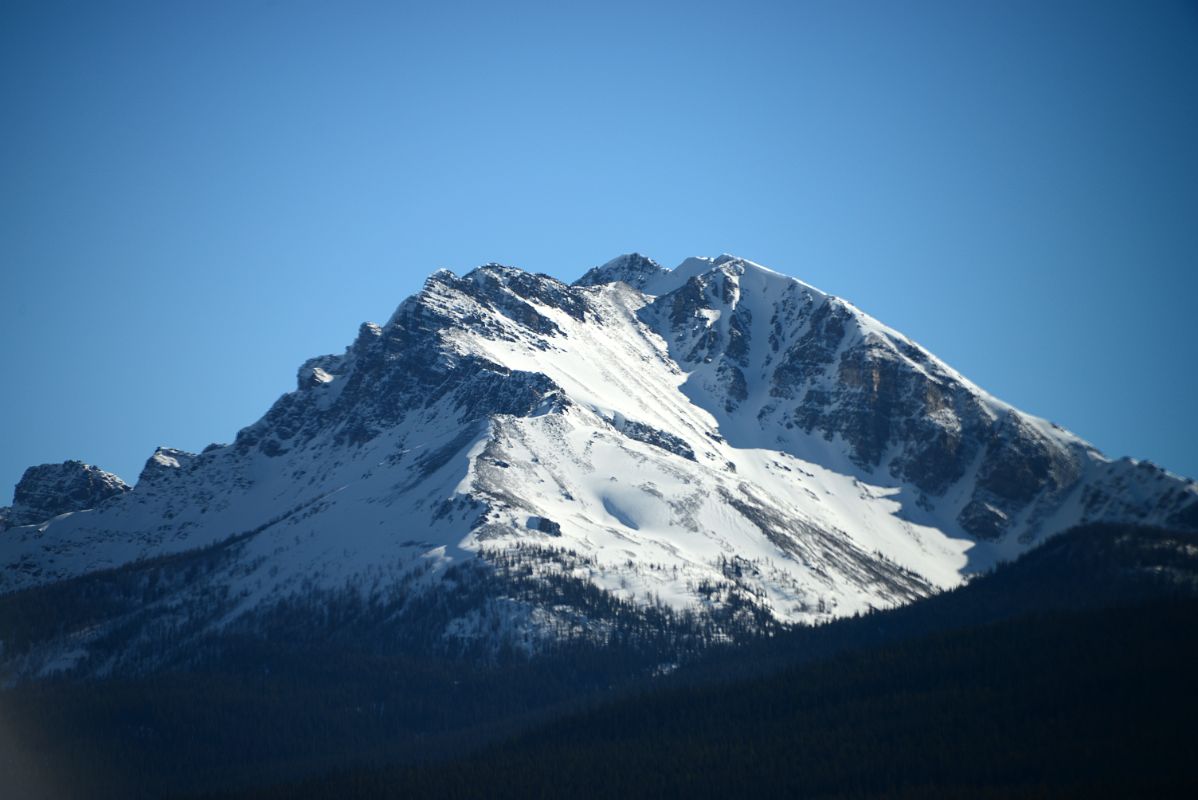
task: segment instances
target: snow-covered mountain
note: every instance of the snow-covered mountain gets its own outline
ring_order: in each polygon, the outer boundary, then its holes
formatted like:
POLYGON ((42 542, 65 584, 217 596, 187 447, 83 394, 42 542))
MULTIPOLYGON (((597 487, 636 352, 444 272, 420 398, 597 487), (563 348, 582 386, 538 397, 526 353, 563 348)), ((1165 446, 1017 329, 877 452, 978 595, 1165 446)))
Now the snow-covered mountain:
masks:
POLYGON ((1076 436, 991 397, 918 345, 842 300, 741 258, 690 258, 671 271, 635 253, 597 267, 573 285, 492 263, 462 276, 439 270, 381 326, 366 323, 344 353, 313 358, 300 366, 296 387, 230 444, 209 446, 200 455, 162 448, 151 457, 131 492, 117 489, 83 507, 41 503, 47 518, 29 519, 29 503, 14 509, 0 539, 0 593, 126 575, 122 598, 81 625, 34 636, 2 650, 10 675, 78 668, 95 674, 145 667, 147 658, 175 658, 194 638, 264 625, 281 609, 352 597, 436 641, 536 648, 567 636, 604 640, 630 611, 702 624, 717 637, 764 624, 810 622, 911 601, 960 582, 1076 523, 1107 520, 1198 528, 1198 484, 1133 459, 1110 460, 1076 436))

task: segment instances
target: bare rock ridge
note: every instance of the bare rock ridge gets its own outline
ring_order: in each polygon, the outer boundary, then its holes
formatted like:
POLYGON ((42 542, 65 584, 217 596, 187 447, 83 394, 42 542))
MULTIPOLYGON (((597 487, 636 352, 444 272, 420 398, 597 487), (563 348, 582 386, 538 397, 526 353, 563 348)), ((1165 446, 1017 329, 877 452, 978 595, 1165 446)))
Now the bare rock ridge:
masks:
POLYGON ((10 527, 39 524, 62 514, 98 507, 106 501, 130 491, 131 487, 114 474, 76 460, 69 460, 60 464, 44 464, 28 468, 15 488, 13 507, 4 510, 0 524, 10 527))
POLYGON ((263 631, 278 610, 338 603, 373 609, 391 641, 436 648, 537 650, 564 637, 603 641, 667 629, 690 640, 720 641, 773 625, 813 622, 913 600, 957 584, 1075 524, 1110 520, 1198 528, 1198 484, 1142 462, 1109 459, 1072 434, 995 399, 911 340, 837 297, 733 255, 688 259, 671 271, 636 253, 592 269, 574 284, 492 263, 460 276, 439 270, 382 325, 365 323, 344 353, 311 358, 299 368, 295 387, 232 441, 194 454, 160 447, 132 489, 73 466, 74 481, 39 478, 18 499, 0 543, 0 594, 104 574, 113 596, 107 616, 4 652, 3 668, 11 675, 150 669, 186 651, 160 631, 183 630, 214 640, 231 631, 263 631), (79 493, 82 474, 107 493, 79 493))

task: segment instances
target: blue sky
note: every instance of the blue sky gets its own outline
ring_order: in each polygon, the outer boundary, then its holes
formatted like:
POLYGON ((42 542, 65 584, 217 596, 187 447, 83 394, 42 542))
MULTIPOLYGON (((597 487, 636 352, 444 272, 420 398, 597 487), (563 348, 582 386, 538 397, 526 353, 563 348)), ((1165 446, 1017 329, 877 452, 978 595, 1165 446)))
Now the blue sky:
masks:
POLYGON ((4 122, 0 164, 0 353, 6 378, 0 417, 0 499, 28 464, 81 458, 133 479, 157 444, 193 449, 232 437, 293 385, 295 369, 307 356, 342 350, 363 320, 381 321, 434 270, 499 261, 569 279, 617 254, 636 249, 670 266, 693 254, 737 253, 845 297, 925 345, 1000 398, 1070 428, 1112 455, 1133 454, 1198 477, 1198 321, 1198 8, 1192 2, 565 3, 5 3, 0 11, 0 81, 4 122))

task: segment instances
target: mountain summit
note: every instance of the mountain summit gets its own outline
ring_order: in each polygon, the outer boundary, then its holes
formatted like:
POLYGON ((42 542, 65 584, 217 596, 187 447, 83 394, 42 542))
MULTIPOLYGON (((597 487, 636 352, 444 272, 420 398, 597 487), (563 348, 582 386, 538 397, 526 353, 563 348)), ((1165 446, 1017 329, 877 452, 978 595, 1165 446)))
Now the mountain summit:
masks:
POLYGON ((200 638, 259 629, 282 610, 348 602, 364 604, 397 632, 432 647, 536 649, 572 636, 600 642, 628 625, 697 625, 714 639, 780 624, 818 621, 913 600, 955 585, 1077 523, 1118 520, 1198 529, 1198 485, 1142 462, 1108 459, 1080 438, 993 398, 914 342, 837 297, 738 257, 689 258, 672 271, 636 253, 590 270, 575 285, 492 263, 461 276, 439 270, 382 325, 364 324, 345 353, 312 358, 299 368, 296 387, 231 442, 195 454, 160 448, 129 492, 120 484, 88 510, 39 500, 40 520, 24 505, 0 537, 0 593, 102 578, 114 599, 77 630, 60 630, 3 653, 10 674, 29 675, 72 669, 109 673, 169 662, 200 638))

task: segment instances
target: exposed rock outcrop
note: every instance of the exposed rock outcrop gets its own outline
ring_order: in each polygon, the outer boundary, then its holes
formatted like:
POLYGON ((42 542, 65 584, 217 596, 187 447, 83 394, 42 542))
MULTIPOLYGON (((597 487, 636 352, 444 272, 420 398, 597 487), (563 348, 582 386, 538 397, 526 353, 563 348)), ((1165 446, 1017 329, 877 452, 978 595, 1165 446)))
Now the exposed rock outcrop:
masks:
POLYGON ((7 512, 7 527, 37 524, 61 514, 95 508, 110 499, 130 491, 130 487, 116 475, 76 460, 69 460, 60 464, 44 464, 28 468, 15 488, 13 505, 7 512))

